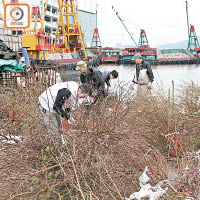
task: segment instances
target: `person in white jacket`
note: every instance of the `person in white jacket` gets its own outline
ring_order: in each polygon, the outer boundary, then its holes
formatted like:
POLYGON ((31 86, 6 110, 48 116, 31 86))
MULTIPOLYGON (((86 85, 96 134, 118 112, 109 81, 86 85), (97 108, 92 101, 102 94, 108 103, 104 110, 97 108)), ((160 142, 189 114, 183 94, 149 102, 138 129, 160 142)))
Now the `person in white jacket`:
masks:
POLYGON ((41 94, 38 99, 39 99, 39 106, 41 111, 45 117, 44 118, 45 123, 50 120, 50 114, 51 114, 56 118, 57 124, 57 128, 61 128, 61 118, 65 118, 66 120, 70 120, 71 116, 70 117, 72 110, 73 110, 83 103, 83 102, 89 104, 92 102, 92 98, 90 98, 92 94, 92 89, 90 85, 88 84, 84 84, 80 85, 77 83, 73 81, 68 81, 70 82, 66 82, 58 83, 50 87, 41 94), (49 119, 46 118, 48 117, 49 119))

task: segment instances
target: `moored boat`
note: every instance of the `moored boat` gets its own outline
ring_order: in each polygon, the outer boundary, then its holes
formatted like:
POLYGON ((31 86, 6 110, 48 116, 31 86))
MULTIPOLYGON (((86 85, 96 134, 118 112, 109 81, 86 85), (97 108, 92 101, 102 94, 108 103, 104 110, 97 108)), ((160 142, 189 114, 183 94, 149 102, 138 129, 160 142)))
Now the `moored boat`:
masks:
POLYGON ((133 63, 133 58, 136 53, 140 53, 143 59, 145 60, 152 61, 156 61, 157 59, 157 49, 155 48, 141 47, 137 47, 139 48, 126 48, 122 50, 122 55, 120 61, 122 63, 133 63))
POLYGON ((104 63, 115 63, 115 64, 119 63, 121 52, 121 50, 116 48, 115 48, 105 47, 107 48, 103 48, 102 51, 101 62, 104 63))

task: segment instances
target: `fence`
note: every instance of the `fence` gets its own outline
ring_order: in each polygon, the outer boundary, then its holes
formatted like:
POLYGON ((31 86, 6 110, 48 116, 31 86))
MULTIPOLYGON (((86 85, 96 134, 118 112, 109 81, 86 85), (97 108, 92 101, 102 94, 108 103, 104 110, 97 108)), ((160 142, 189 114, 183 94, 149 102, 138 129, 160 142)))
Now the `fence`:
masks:
POLYGON ((3 40, 6 45, 10 48, 16 52, 20 50, 22 47, 22 35, 12 35, 12 34, 11 30, 3 28, 0 28, 0 39, 3 40))
POLYGON ((37 83, 41 89, 42 90, 56 83, 60 75, 59 76, 58 70, 58 66, 36 66, 29 69, 28 69, 24 72, 17 72, 19 73, 14 72, 4 71, 0 71, 0 83, 1 87, 7 87, 11 88, 24 87, 28 86, 33 85, 36 83, 37 83))

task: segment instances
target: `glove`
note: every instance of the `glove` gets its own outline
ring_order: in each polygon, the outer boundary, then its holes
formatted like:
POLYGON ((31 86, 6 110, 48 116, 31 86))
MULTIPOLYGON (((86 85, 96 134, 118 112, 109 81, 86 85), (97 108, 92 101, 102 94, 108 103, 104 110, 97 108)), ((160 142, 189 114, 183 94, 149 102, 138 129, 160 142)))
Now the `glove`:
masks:
POLYGON ((149 82, 147 86, 149 88, 147 89, 152 89, 152 82, 149 82))

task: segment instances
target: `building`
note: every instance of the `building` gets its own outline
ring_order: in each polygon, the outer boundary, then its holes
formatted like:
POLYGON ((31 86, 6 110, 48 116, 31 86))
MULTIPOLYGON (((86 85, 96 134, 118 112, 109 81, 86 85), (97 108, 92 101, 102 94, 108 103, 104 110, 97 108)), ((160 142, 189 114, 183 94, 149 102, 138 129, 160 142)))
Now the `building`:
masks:
MULTIPOLYGON (((91 42, 93 34, 94 29, 96 26, 96 0, 77 0, 77 4, 78 10, 77 10, 79 21, 82 31, 84 39, 85 44, 88 48, 91 44, 91 42)), ((45 31, 51 34, 54 39, 56 33, 57 23, 59 15, 58 3, 57 0, 48 0, 47 9, 45 17, 44 25, 45 31)), ((29 2, 30 6, 37 6, 39 5, 41 16, 43 16, 44 7, 46 2, 46 0, 35 0, 29 2)))
MULTIPOLYGON (((94 30, 96 27, 96 0, 76 0, 78 10, 77 10, 79 21, 82 31, 86 47, 90 47, 94 30)), ((46 14, 44 23, 44 27, 46 32, 51 33, 52 38, 55 38, 56 31, 58 18, 59 16, 58 1, 56 0, 48 0, 48 2, 46 14)), ((27 1, 30 6, 31 7, 35 6, 39 6, 40 10, 41 17, 43 16, 44 8, 46 1, 47 0, 29 0, 31 1, 27 1)), ((18 35, 18 36, 23 34, 23 30, 7 30, 13 35, 18 35)), ((3 8, 2 4, 0 5, 1 9, 3 11, 3 8)), ((9 0, 5 2, 10 2, 9 0)), ((3 14, 4 13, 2 11, 2 16, 3 14)), ((32 27, 33 29, 33 24, 32 27)))
MULTIPOLYGON (((88 47, 90 47, 94 30, 96 26, 96 0, 76 0, 78 10, 77 10, 79 21, 82 31, 84 39, 85 45, 88 47)), ((48 0, 48 2, 46 14, 44 23, 44 27, 46 32, 51 33, 52 37, 54 38, 56 33, 57 23, 59 15, 58 2, 57 0, 48 0)), ((31 1, 27 1, 30 6, 31 7, 35 6, 39 6, 41 16, 43 16, 44 8, 46 1, 47 0, 29 0, 31 1)), ((23 31, 24 30, 13 30, 11 31, 12 35, 22 35, 23 31)), ((3 10, 3 7, 1 3, 2 10, 3 10)), ((10 0, 6 1, 9 2, 9 1, 10 0)))

